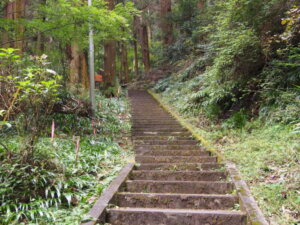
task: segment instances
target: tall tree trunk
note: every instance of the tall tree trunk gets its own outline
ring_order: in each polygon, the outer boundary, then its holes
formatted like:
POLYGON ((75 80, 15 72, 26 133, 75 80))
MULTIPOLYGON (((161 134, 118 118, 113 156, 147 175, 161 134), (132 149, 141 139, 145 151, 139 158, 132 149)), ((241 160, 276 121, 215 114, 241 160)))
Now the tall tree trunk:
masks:
MULTIPOLYGON (((134 19, 134 32, 136 40, 137 40, 141 47, 142 59, 142 61, 144 68, 145 73, 148 74, 150 70, 151 66, 150 58, 149 43, 149 36, 151 32, 149 32, 147 24, 145 15, 145 11, 149 9, 149 3, 146 1, 142 1, 134 0, 132 1, 136 4, 134 5, 143 12, 141 16, 135 16, 134 19)), ((138 47, 136 41, 134 44, 135 65, 135 74, 137 78, 139 77, 138 58, 138 47)))
MULTIPOLYGON (((5 8, 5 17, 6 19, 17 20, 25 17, 26 4, 26 0, 16 0, 14 1, 8 1, 5 8)), ((10 39, 10 38, 8 33, 4 33, 2 39, 3 46, 1 47, 11 47, 19 49, 23 52, 25 43, 23 39, 24 35, 25 29, 21 24, 17 24, 17 28, 15 37, 15 41, 10 39)))
POLYGON ((38 32, 37 37, 36 46, 36 50, 37 54, 42 54, 45 50, 45 41, 44 34, 40 32, 38 32))
POLYGON ((79 48, 77 44, 72 44, 67 46, 69 63, 69 70, 70 68, 69 76, 68 89, 76 92, 77 93, 78 93, 79 79, 79 63, 80 63, 78 51, 79 51, 79 48))
MULTIPOLYGON (((41 54, 45 52, 45 46, 46 48, 45 41, 46 43, 45 36, 42 32, 38 31, 37 36, 36 46, 35 46, 37 54, 41 54)), ((47 3, 47 0, 39 0, 41 4, 45 5, 46 7, 47 3)), ((44 15, 42 18, 42 19, 44 23, 47 19, 44 15)))
POLYGON ((144 67, 145 72, 148 73, 150 70, 151 65, 150 62, 149 40, 148 30, 147 26, 142 17, 135 17, 135 28, 141 48, 142 56, 142 60, 144 67))
POLYGON ((113 87, 115 86, 116 76, 116 45, 115 41, 106 41, 104 45, 104 76, 105 86, 106 88, 113 87))
POLYGON ((168 15, 171 13, 172 9, 172 0, 160 0, 160 5, 161 23, 161 27, 163 35, 163 42, 165 45, 169 45, 173 43, 173 28, 172 24, 168 18, 168 15))
POLYGON ((88 59, 87 61, 88 56, 87 56, 86 52, 81 52, 79 53, 80 67, 80 80, 81 86, 84 90, 88 90, 89 88, 89 81, 88 64, 88 59))
POLYGON ((141 41, 142 55, 144 67, 146 73, 149 73, 150 69, 150 58, 149 43, 148 34, 147 25, 142 23, 141 25, 140 32, 141 41))
MULTIPOLYGON (((106 88, 113 87, 115 86, 116 76, 116 45, 115 41, 109 40, 107 41, 105 41, 104 48, 104 76, 105 86, 106 88)), ((115 4, 114 0, 106 0, 106 1, 108 4, 108 8, 109 10, 113 10, 114 8, 114 4, 115 4)))
POLYGON ((134 50, 134 68, 135 78, 138 79, 139 77, 139 65, 138 52, 138 48, 137 41, 136 38, 133 42, 134 50))
POLYGON ((138 50, 139 32, 140 27, 139 18, 136 16, 134 16, 133 23, 133 35, 134 39, 133 43, 134 51, 134 66, 135 78, 138 79, 139 77, 139 63, 138 50))
POLYGON ((75 91, 75 93, 79 94, 87 91, 89 87, 88 67, 86 54, 84 52, 80 51, 78 44, 72 44, 67 46, 68 56, 70 68, 68 87, 69 89, 75 91))
MULTIPOLYGON (((17 29, 17 33, 16 37, 18 41, 16 43, 15 41, 14 47, 18 49, 22 52, 24 51, 24 48, 25 44, 24 40, 22 40, 24 37, 25 29, 23 25, 19 24, 18 23, 17 29)), ((15 0, 16 8, 15 6, 16 12, 16 19, 20 19, 25 17, 25 11, 26 1, 24 0, 15 0)))
POLYGON ((120 43, 121 47, 121 67, 122 81, 126 84, 128 84, 130 81, 129 73, 128 58, 127 46, 125 42, 122 42, 120 43))

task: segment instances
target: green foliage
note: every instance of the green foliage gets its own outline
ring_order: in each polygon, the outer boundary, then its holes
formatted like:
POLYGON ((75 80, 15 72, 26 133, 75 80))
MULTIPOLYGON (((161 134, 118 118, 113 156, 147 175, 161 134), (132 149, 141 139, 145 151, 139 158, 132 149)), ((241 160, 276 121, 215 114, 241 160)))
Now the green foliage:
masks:
MULTIPOLYGON (((17 54, 15 49, 1 49, 0 59, 3 63, 0 79, 8 90, 11 90, 13 100, 10 104, 10 108, 18 106, 18 110, 15 110, 17 119, 15 124, 19 134, 23 136, 27 135, 23 148, 24 151, 22 155, 26 161, 27 157, 31 157, 31 155, 38 138, 44 130, 47 123, 47 117, 51 112, 54 105, 58 100, 61 76, 57 75, 55 71, 47 69, 48 63, 46 60, 47 56, 43 55, 40 57, 32 57, 29 64, 24 63, 28 59, 23 59, 17 54), (19 66, 20 62, 24 66, 19 66)), ((10 99, 9 95, 4 98, 10 99)))
MULTIPOLYGON (((68 115, 64 117, 65 121, 57 122, 58 129, 56 133, 57 137, 53 142, 47 136, 40 137, 35 146, 35 150, 31 158, 25 161, 20 150, 22 147, 22 137, 18 137, 8 134, 0 138, 0 142, 5 144, 9 150, 0 145, 0 160, 1 164, 0 173, 0 192, 1 196, 0 201, 0 224, 10 224, 14 222, 21 224, 76 224, 80 222, 96 198, 103 190, 126 162, 126 158, 130 153, 123 150, 121 148, 115 140, 119 137, 122 132, 127 132, 129 128, 129 124, 126 120, 128 116, 128 101, 124 98, 115 99, 117 98, 107 99, 101 96, 96 96, 99 103, 96 114, 99 119, 99 124, 96 124, 97 132, 96 136, 81 133, 77 130, 83 130, 91 134, 94 132, 89 119, 79 127, 74 128, 78 135, 84 135, 81 139, 78 155, 75 150, 75 144, 71 137, 61 131, 66 128, 59 127, 62 125, 67 126, 68 119, 68 115)), ((71 118, 69 121, 73 122, 71 118)))
POLYGON ((299 32, 300 28, 298 21, 300 14, 300 10, 299 6, 295 5, 293 5, 290 10, 288 10, 286 14, 287 14, 285 19, 284 17, 281 22, 281 24, 286 26, 285 29, 285 30, 280 36, 280 38, 284 41, 288 43, 295 44, 297 44, 297 42, 299 38, 297 34, 299 32))
POLYGON ((231 117, 223 122, 222 127, 225 128, 242 128, 246 125, 248 118, 247 112, 243 109, 238 112, 234 113, 231 117))
MULTIPOLYGON (((174 103, 184 112, 205 114, 208 118, 217 119, 226 119, 225 125, 232 120, 228 117, 233 116, 233 122, 241 109, 247 110, 248 118, 259 115, 272 121, 289 123, 298 121, 298 92, 294 86, 300 84, 299 71, 299 44, 293 44, 297 38, 297 33, 299 26, 296 20, 299 10, 297 6, 293 6, 282 20, 283 13, 287 6, 286 1, 277 0, 271 1, 241 1, 232 0, 228 1, 216 1, 210 5, 206 1, 206 6, 196 18, 200 19, 207 18, 199 22, 193 33, 202 36, 198 41, 202 44, 198 51, 192 51, 188 60, 195 58, 189 66, 185 66, 179 73, 161 81, 156 85, 155 90, 174 97, 174 103), (283 27, 274 26, 282 21, 286 27, 285 32, 283 27), (201 62, 200 67, 197 62, 201 62)), ((182 1, 176 9, 175 14, 182 11, 182 1)), ((169 57, 171 61, 180 59, 181 55, 175 52, 180 58, 169 57)), ((186 42, 181 40, 179 35, 177 42, 182 43, 186 42)), ((194 20, 195 16, 188 18, 194 20)))
POLYGON ((27 23, 32 32, 43 31, 48 31, 43 34, 49 35, 66 43, 74 41, 78 43, 85 43, 88 32, 89 22, 91 22, 94 28, 96 41, 108 39, 120 40, 124 38, 129 37, 128 32, 131 15, 135 11, 131 2, 129 2, 124 5, 119 4, 113 11, 107 9, 105 1, 101 0, 94 1, 92 6, 90 7, 80 1, 72 0, 65 1, 59 0, 61 1, 48 1, 46 5, 42 3, 34 6, 34 7, 38 7, 37 13, 37 18, 45 17, 48 20, 35 19, 35 18, 27 23))
MULTIPOLYGON (((96 52, 102 52, 103 40, 132 40, 132 34, 131 27, 133 16, 139 13, 135 8, 130 0, 116 5, 114 10, 109 10, 107 6, 107 2, 103 0, 97 0, 93 1, 93 6, 87 6, 87 1, 83 2, 78 0, 51 0, 49 1, 31 1, 26 7, 26 14, 24 18, 20 18, 12 19, 0 17, 0 32, 8 35, 9 42, 13 46, 15 40, 22 39, 27 43, 24 51, 29 52, 34 55, 46 54, 53 63, 53 68, 61 74, 68 75, 67 66, 68 46, 76 43, 81 51, 87 51, 88 47, 88 40, 89 24, 93 25, 96 52), (24 28, 24 32, 20 35, 20 27, 24 28)), ((102 63, 97 63, 96 71, 102 69, 102 63)))
MULTIPOLYGON (((125 162, 124 158, 128 157, 129 152, 123 151, 115 140, 130 129, 128 121, 128 102, 123 98, 114 98, 108 99, 102 96, 97 96, 97 108, 93 126, 90 118, 79 118, 74 114, 67 115, 53 114, 53 106, 60 102, 67 94, 62 91, 61 78, 55 71, 48 69, 49 64, 46 60, 48 56, 32 57, 20 56, 15 49, 0 49, 0 73, 1 85, 7 88, 7 95, 0 96, 9 103, 7 110, 0 110, 0 118, 4 117, 10 109, 16 121, 1 122, 0 149, 0 224, 74 224, 79 223, 93 201, 109 183, 113 177, 125 162), (51 119, 55 121, 57 127, 56 132, 57 138, 51 141, 48 137, 51 119), (81 135, 80 148, 76 146, 76 141, 81 135), (18 133, 13 132, 16 128, 18 133)), ((126 142, 121 143, 126 147, 126 142)), ((2 108, 8 105, 1 105, 2 108)))
POLYGON ((199 13, 199 11, 197 7, 198 0, 179 0, 177 4, 175 6, 172 12, 171 18, 170 18, 180 29, 179 31, 184 33, 186 35, 191 35, 192 32, 198 24, 198 19, 197 21, 196 17, 199 13))
POLYGON ((264 91, 262 95, 262 96, 265 100, 265 103, 261 105, 260 110, 260 117, 263 118, 268 118, 268 121, 273 122, 294 123, 299 122, 300 103, 299 96, 299 91, 283 91, 277 90, 272 89, 274 90, 264 91))
MULTIPOLYGON (((204 1, 206 6, 196 18, 200 20, 191 34, 178 34, 177 39, 181 44, 190 43, 196 49, 196 43, 207 48, 186 52, 176 59, 186 58, 185 62, 177 61, 175 65, 182 64, 181 70, 162 80, 157 83, 154 90, 160 93, 164 101, 170 104, 181 113, 192 120, 196 127, 202 127, 199 131, 213 143, 215 148, 222 152, 229 161, 233 161, 238 164, 243 175, 251 187, 252 192, 272 224, 296 224, 299 220, 299 199, 297 191, 299 187, 299 115, 300 111, 299 92, 300 78, 299 47, 299 6, 293 6, 294 1, 280 0, 263 1, 259 0, 235 0, 217 1, 204 1)), ((189 22, 181 21, 180 27, 183 23, 192 24, 195 17, 189 17, 189 22)), ((192 6, 195 1, 190 1, 192 6)), ((171 63, 174 58, 170 57, 171 63)))

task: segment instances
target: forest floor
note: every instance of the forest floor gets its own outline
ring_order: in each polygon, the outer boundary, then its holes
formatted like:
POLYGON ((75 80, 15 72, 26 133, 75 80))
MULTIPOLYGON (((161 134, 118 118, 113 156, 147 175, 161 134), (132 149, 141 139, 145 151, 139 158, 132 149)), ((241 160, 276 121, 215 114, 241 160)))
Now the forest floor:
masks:
MULTIPOLYGON (((300 201, 299 182, 300 178, 299 163, 300 162, 299 153, 300 148, 299 141, 299 135, 293 132, 293 126, 281 124, 267 124, 259 120, 249 121, 243 128, 235 129, 225 128, 220 124, 212 124, 210 120, 201 115, 197 117, 181 113, 181 115, 194 126, 197 131, 207 140, 211 143, 211 146, 223 154, 227 160, 236 163, 242 174, 243 179, 247 182, 253 194, 271 225, 298 225, 300 222, 300 201)), ((172 96, 168 93, 159 94, 165 104, 170 105, 176 112, 180 113, 180 109, 172 96)))

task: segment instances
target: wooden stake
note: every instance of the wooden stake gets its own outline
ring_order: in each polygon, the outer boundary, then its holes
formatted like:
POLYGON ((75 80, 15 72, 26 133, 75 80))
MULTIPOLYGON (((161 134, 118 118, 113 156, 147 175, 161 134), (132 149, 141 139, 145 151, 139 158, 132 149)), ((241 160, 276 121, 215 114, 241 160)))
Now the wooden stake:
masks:
POLYGON ((52 120, 52 124, 51 133, 51 141, 53 142, 54 141, 55 133, 55 122, 56 121, 52 120))
POLYGON ((75 161, 78 161, 79 156, 78 158, 78 156, 80 148, 80 136, 78 136, 76 141, 75 154, 75 161))

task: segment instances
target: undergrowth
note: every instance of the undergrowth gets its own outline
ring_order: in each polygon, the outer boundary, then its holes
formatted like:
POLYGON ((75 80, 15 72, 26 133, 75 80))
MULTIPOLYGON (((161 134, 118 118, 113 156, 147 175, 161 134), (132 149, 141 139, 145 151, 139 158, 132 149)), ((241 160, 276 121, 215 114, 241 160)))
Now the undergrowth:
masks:
POLYGON ((247 122, 243 129, 215 129, 209 133, 207 133, 207 137, 212 141, 217 149, 224 154, 227 160, 235 162, 239 167, 239 169, 250 186, 252 192, 258 201, 261 207, 272 224, 295 224, 299 222, 300 202, 299 193, 300 183, 299 154, 300 148, 299 139, 299 135, 293 133, 293 127, 280 124, 265 124, 259 120, 251 122, 247 122))
POLYGON ((250 121, 239 115, 230 118, 236 123, 241 120, 244 126, 231 126, 227 125, 234 122, 228 120, 222 123, 212 123, 210 119, 201 114, 196 114, 184 112, 178 105, 183 104, 185 96, 181 95, 176 96, 165 94, 161 96, 164 102, 170 105, 195 126, 199 133, 212 144, 212 146, 222 153, 228 161, 231 161, 237 164, 243 178, 249 185, 252 193, 258 202, 265 215, 272 225, 294 225, 299 223, 300 219, 300 206, 299 190, 300 186, 299 151, 300 153, 299 134, 295 130, 295 126, 281 123, 268 122, 258 119, 250 121))
MULTIPOLYGON (((35 146, 35 150, 30 159, 25 161, 22 155, 22 145, 26 136, 15 135, 12 127, 10 132, 5 132, 0 139, 3 144, 0 148, 0 224, 79 224, 96 199, 131 156, 129 143, 125 136, 130 128, 128 117, 128 103, 126 97, 107 99, 99 95, 97 99, 98 107, 96 114, 98 121, 94 126, 94 132, 90 119, 77 117, 72 115, 55 115, 51 118, 57 123, 56 136, 53 141, 47 136, 40 136, 35 146), (80 148, 76 148, 77 141, 80 136, 80 148), (68 124, 73 125, 68 128, 68 124)), ((49 124, 49 135, 51 132, 51 124, 49 124)))

